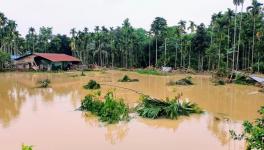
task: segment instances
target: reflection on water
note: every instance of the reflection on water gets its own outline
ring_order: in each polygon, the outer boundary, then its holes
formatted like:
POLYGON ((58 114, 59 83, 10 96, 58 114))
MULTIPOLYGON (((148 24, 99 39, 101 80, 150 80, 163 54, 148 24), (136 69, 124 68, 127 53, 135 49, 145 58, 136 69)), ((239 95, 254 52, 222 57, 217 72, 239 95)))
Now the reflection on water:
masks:
POLYGON ((75 149, 87 149, 87 147, 94 149, 148 149, 157 150, 165 147, 176 147, 179 149, 244 149, 244 142, 235 142, 230 139, 229 130, 235 130, 239 132, 242 130, 241 122, 244 120, 252 120, 258 116, 256 112, 262 104, 264 106, 264 94, 258 93, 256 87, 248 86, 231 85, 221 86, 213 86, 210 81, 208 76, 193 76, 195 85, 189 87, 181 86, 166 86, 167 82, 185 77, 184 75, 166 76, 149 76, 128 72, 109 71, 103 74, 99 72, 88 72, 85 77, 77 76, 72 75, 80 73, 59 73, 55 74, 51 73, 4 73, 0 74, 0 149, 18 149, 23 142, 35 145, 37 150, 58 149, 68 150, 75 149), (115 125, 104 125, 98 121, 98 118, 88 113, 84 113, 74 110, 79 107, 81 99, 89 92, 81 87, 91 79, 94 79, 103 84, 108 84, 102 86, 102 92, 103 96, 109 89, 116 89, 115 96, 124 98, 127 103, 131 106, 138 102, 139 95, 126 89, 115 87, 119 86, 139 91, 153 97, 159 98, 174 97, 179 93, 183 93, 183 97, 196 103, 207 111, 201 115, 193 115, 189 117, 181 117, 177 120, 169 120, 165 119, 153 120, 137 117, 128 123, 122 123, 115 125), (46 89, 36 88, 35 83, 40 79, 49 78, 52 82, 51 87, 46 89), (127 83, 120 83, 116 81, 126 74, 133 78, 137 78, 141 82, 127 83), (158 144, 163 142, 163 146, 158 144))

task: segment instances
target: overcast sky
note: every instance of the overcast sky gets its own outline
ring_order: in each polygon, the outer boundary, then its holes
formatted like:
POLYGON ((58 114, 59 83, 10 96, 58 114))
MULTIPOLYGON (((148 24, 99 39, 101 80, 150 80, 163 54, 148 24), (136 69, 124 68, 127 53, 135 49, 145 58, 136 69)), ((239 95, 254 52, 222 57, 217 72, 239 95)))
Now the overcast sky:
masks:
MULTIPOLYGON (((141 27, 149 30, 151 23, 156 16, 160 16, 165 18, 169 25, 174 25, 180 20, 193 20, 196 24, 203 23, 208 24, 213 13, 226 10, 228 8, 235 9, 231 0, 0 0, 0 11, 4 13, 8 18, 16 21, 18 25, 18 29, 23 36, 27 32, 29 27, 33 26, 37 29, 42 26, 46 26, 53 27, 54 33, 69 34, 69 30, 74 27, 80 29, 87 27, 92 31, 96 25, 100 26, 104 25, 108 27, 113 26, 113 27, 120 26, 125 18, 129 18, 131 23, 135 27, 141 27)), ((251 0, 245 0, 245 7, 251 3, 251 0)), ((264 0, 258 0, 263 2, 264 0)))

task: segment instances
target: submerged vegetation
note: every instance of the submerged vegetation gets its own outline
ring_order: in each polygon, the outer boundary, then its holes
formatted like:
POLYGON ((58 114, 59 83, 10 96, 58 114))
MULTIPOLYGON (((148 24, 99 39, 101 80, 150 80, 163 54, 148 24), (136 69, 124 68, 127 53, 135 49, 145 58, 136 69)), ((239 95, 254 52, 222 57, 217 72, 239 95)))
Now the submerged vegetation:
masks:
POLYGON ((244 131, 243 133, 238 135, 232 130, 230 132, 231 135, 234 140, 240 140, 244 138, 247 142, 247 149, 263 150, 264 148, 264 106, 262 106, 258 112, 259 112, 260 116, 260 118, 256 119, 254 123, 252 123, 248 121, 244 121, 243 125, 244 127, 244 131))
POLYGON ((117 81, 122 82, 138 82, 140 80, 136 79, 131 79, 128 75, 124 75, 126 76, 123 76, 123 78, 117 81))
POLYGON ((30 146, 22 144, 22 150, 33 150, 33 146, 30 146))
POLYGON ((97 94, 93 95, 91 94, 85 97, 81 104, 81 105, 80 109, 83 111, 88 111, 92 113, 93 114, 98 116, 100 121, 109 123, 111 124, 116 123, 120 121, 125 121, 129 119, 128 112, 129 114, 129 109, 128 105, 125 104, 122 99, 116 99, 111 91, 104 96, 104 100, 101 101, 98 97, 99 95, 97 94))
POLYGON ((142 96, 141 98, 141 102, 136 108, 137 113, 141 116, 145 118, 149 118, 153 119, 162 118, 176 119, 180 116, 188 116, 191 114, 196 113, 200 113, 204 112, 195 104, 190 102, 182 101, 182 103, 179 99, 179 97, 175 97, 175 98, 171 100, 167 99, 166 101, 155 99, 152 98, 148 96, 142 96))
POLYGON ((96 90, 96 89, 100 89, 101 87, 99 83, 98 83, 94 80, 90 80, 87 84, 83 86, 85 89, 96 90))
POLYGON ((140 74, 153 75, 166 75, 166 74, 159 71, 155 69, 137 69, 136 72, 140 74))
POLYGON ((193 77, 190 76, 186 77, 175 82, 173 81, 171 81, 167 84, 170 85, 193 85, 192 78, 193 77))
POLYGON ((38 87, 41 88, 47 88, 51 82, 49 79, 45 79, 41 80, 38 80, 37 83, 38 87))
POLYGON ((235 84, 250 85, 254 85, 255 82, 246 75, 241 73, 236 73, 235 78, 233 81, 235 84))

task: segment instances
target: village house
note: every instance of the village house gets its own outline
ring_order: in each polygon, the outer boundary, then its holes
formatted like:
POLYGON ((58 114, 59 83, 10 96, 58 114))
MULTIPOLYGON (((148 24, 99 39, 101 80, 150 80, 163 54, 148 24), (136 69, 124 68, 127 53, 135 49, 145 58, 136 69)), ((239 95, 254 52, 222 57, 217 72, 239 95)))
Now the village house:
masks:
POLYGON ((66 70, 71 69, 76 66, 82 63, 81 62, 78 58, 64 54, 50 53, 33 53, 15 59, 14 64, 17 70, 45 70, 49 71, 54 70, 66 70))

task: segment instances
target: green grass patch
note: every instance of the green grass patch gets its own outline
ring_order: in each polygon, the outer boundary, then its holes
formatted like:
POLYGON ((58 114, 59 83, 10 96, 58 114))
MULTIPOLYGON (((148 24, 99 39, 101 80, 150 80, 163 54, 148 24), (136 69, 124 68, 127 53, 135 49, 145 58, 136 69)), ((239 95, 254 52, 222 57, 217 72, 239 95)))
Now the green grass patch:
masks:
POLYGON ((109 123, 110 124, 117 123, 120 121, 125 121, 129 119, 129 114, 128 116, 129 110, 129 106, 124 103, 122 99, 117 99, 114 97, 112 92, 108 92, 104 97, 103 101, 99 100, 99 94, 95 95, 89 94, 91 95, 86 96, 82 102, 81 105, 80 109, 83 111, 89 111, 93 114, 97 116, 98 116, 100 121, 109 123))
POLYGON ((101 87, 99 83, 98 83, 94 80, 90 80, 87 84, 83 86, 85 89, 94 90, 102 88, 101 87))
POLYGON ((49 79, 41 79, 43 80, 38 80, 36 84, 37 84, 39 88, 47 88, 51 82, 49 79))
POLYGON ((163 72, 153 69, 137 69, 136 72, 140 74, 153 75, 168 75, 165 73, 161 73, 163 72))
POLYGON ((180 116, 189 116, 189 115, 194 113, 198 113, 198 114, 203 112, 201 108, 200 108, 194 103, 183 101, 179 101, 179 97, 177 97, 171 100, 167 99, 166 101, 162 100, 155 99, 151 98, 148 96, 142 96, 141 98, 141 102, 136 108, 137 113, 142 117, 147 118, 155 119, 160 118, 177 119, 180 116))
POLYGON ((128 75, 124 75, 126 76, 123 76, 123 78, 117 81, 120 82, 138 82, 140 80, 136 79, 131 79, 128 75))

